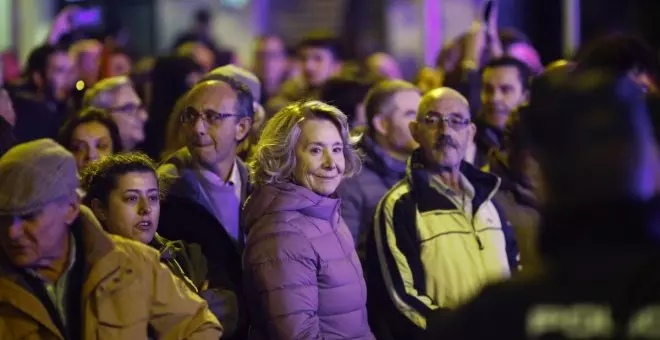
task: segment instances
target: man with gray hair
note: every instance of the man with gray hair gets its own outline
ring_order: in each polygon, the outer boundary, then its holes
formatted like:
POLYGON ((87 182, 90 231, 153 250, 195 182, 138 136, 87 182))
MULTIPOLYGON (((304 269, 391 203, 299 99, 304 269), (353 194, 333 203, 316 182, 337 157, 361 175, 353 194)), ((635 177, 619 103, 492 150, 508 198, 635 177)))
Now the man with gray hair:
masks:
POLYGON ((136 92, 130 79, 125 76, 107 78, 98 82, 93 87, 86 91, 83 101, 83 108, 94 107, 108 112, 111 116, 117 125, 124 151, 130 151, 135 149, 137 145, 145 140, 145 133, 144 129, 148 116, 143 104, 136 92))
MULTIPOLYGON (((164 237, 199 244, 208 261, 210 288, 221 288, 235 291, 239 301, 239 313, 245 313, 242 304, 242 282, 241 256, 246 237, 240 226, 240 210, 250 192, 247 167, 237 156, 237 147, 247 136, 250 130, 253 116, 253 99, 250 90, 235 78, 215 74, 212 80, 203 81, 192 88, 182 100, 179 116, 179 128, 187 145, 167 159, 159 169, 159 174, 164 178, 171 178, 166 197, 162 204, 159 231, 164 237)), ((246 335, 245 318, 240 318, 235 339, 244 339, 246 335)))
MULTIPOLYGON (((254 116, 252 122, 251 132, 257 135, 265 121, 265 112, 263 106, 259 103, 262 93, 262 84, 258 77, 253 73, 236 65, 230 64, 215 69, 205 76, 202 80, 203 81, 216 79, 216 76, 233 78, 247 87, 252 95, 253 101, 254 116)), ((222 81, 222 78, 217 79, 222 81)))
POLYGON ((215 69, 205 76, 202 81, 215 79, 216 76, 224 77, 228 77, 233 78, 247 87, 252 95, 253 101, 253 117, 250 131, 248 135, 239 145, 237 150, 237 154, 241 159, 246 161, 251 155, 253 150, 257 143, 266 119, 265 115, 265 111, 259 100, 261 96, 262 85, 259 79, 256 75, 249 71, 236 65, 230 64, 215 69))
POLYGON ((188 289, 186 285, 161 264, 158 252, 145 245, 105 233, 90 210, 80 204, 78 179, 75 159, 71 153, 50 139, 41 139, 14 147, 0 159, 0 314, 0 339, 30 338, 67 339, 145 339, 148 335, 157 338, 180 339, 218 339, 222 334, 222 328, 204 301, 188 289))

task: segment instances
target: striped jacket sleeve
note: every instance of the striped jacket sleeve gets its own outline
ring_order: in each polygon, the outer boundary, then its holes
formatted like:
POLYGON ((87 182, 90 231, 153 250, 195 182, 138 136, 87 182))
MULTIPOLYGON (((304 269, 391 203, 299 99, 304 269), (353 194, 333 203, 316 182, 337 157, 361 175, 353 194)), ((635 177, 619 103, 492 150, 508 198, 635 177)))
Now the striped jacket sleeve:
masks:
POLYGON ((438 307, 432 299, 425 295, 425 287, 424 272, 421 257, 420 246, 417 235, 415 206, 412 202, 406 185, 398 185, 389 192, 379 203, 374 218, 374 227, 373 236, 375 240, 377 257, 387 292, 397 310, 419 328, 425 329, 428 315, 438 307))

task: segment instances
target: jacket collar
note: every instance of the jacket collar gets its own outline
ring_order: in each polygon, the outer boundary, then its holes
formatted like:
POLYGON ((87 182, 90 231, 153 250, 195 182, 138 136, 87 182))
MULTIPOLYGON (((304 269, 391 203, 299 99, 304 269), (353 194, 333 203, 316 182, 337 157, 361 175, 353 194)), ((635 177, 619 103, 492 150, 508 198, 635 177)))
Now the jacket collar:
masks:
MULTIPOLYGON (((418 208, 420 211, 443 210, 453 210, 457 208, 449 199, 431 187, 430 183, 432 174, 426 167, 422 149, 416 149, 408 161, 406 177, 411 185, 413 193, 417 199, 418 208)), ((460 167, 461 172, 472 185, 474 189, 474 197, 472 203, 474 208, 474 212, 478 211, 479 206, 493 197, 499 188, 500 184, 500 178, 489 173, 482 172, 463 160, 460 167)))
MULTIPOLYGON (((83 249, 77 251, 83 251, 85 263, 85 273, 104 257, 108 254, 113 251, 116 246, 114 242, 110 237, 102 228, 90 209, 81 205, 79 217, 70 227, 75 238, 81 238, 83 249)), ((4 252, 0 252, 0 276, 16 274, 16 269, 10 263, 4 252)))
POLYGON ((148 244, 153 248, 159 251, 161 260, 166 261, 171 259, 175 259, 176 253, 181 251, 183 248, 183 243, 180 241, 171 241, 162 237, 158 234, 155 234, 154 239, 148 244))
MULTIPOLYGON (((194 169, 194 162, 188 149, 185 147, 170 155, 163 163, 159 169, 159 176, 165 179, 166 192, 170 195, 190 200, 200 204, 211 211, 210 206, 201 190, 197 176, 194 169)), ((247 167, 243 161, 236 157, 236 166, 241 183, 241 202, 244 202, 251 192, 251 189, 247 167)))
POLYGON ((384 177, 391 177, 389 176, 397 177, 397 181, 404 176, 407 166, 406 162, 395 159, 390 156, 377 144, 368 135, 363 135, 359 144, 360 149, 365 153, 365 157, 364 166, 384 177))
POLYGON ((287 182, 271 185, 267 185, 257 188, 246 203, 244 209, 244 214, 245 218, 244 222, 245 232, 249 233, 263 216, 275 213, 298 212, 303 215, 320 219, 329 222, 332 226, 339 224, 340 216, 339 212, 340 200, 334 195, 329 197, 320 195, 305 187, 291 182, 287 182))
MULTIPOLYGON (((107 256, 115 250, 116 244, 108 234, 104 232, 91 211, 86 206, 81 206, 81 210, 78 218, 71 227, 74 237, 82 240, 81 244, 85 263, 84 273, 85 277, 82 295, 84 300, 97 285, 111 273, 115 272, 120 263, 120 258, 107 256), (99 265, 102 261, 104 265, 99 265)), ((4 252, 0 252, 0 301, 4 301, 23 311, 39 323, 61 338, 62 336, 48 314, 45 308, 31 292, 19 271, 12 265, 4 252)))

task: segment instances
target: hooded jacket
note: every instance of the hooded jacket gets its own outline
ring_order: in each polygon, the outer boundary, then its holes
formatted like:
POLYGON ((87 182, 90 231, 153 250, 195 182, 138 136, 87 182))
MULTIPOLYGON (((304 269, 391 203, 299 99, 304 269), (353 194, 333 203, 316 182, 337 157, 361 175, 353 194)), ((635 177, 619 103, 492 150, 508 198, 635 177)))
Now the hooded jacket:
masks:
POLYGON ((319 195, 303 187, 290 183, 262 187, 254 192, 246 204, 244 214, 246 218, 245 225, 248 235, 244 258, 245 288, 250 303, 252 322, 250 339, 374 339, 368 324, 366 308, 366 288, 361 267, 349 232, 339 213, 339 199, 319 195))

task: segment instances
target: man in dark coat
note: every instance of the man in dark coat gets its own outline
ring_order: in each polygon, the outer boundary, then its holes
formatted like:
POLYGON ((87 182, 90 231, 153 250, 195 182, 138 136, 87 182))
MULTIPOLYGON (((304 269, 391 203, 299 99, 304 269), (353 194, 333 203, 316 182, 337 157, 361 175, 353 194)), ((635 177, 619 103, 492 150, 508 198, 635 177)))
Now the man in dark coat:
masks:
MULTIPOLYGON (((215 74, 214 79, 199 83, 186 94, 180 115, 180 128, 187 146, 172 155, 159 169, 159 176, 169 183, 166 190, 167 195, 162 204, 159 231, 164 237, 199 244, 208 262, 209 288, 220 288, 234 290, 239 301, 239 311, 243 317, 246 310, 243 302, 241 256, 246 237, 240 226, 240 210, 248 195, 250 185, 246 166, 236 155, 237 146, 248 135, 254 114, 253 98, 249 89, 235 78, 215 74)), ((246 339, 246 318, 242 317, 233 339, 246 339)))

